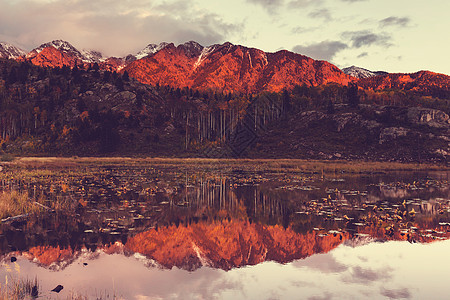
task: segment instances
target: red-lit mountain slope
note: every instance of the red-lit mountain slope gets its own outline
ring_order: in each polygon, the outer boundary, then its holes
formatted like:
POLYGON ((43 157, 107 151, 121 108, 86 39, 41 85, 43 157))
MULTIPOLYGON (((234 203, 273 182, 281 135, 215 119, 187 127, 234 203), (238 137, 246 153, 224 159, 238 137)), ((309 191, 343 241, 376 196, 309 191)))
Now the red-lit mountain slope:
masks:
POLYGON ((305 56, 283 50, 275 53, 267 53, 260 50, 227 43, 220 45, 214 45, 205 48, 194 42, 189 42, 176 47, 170 43, 160 50, 130 64, 124 69, 133 77, 144 83, 166 85, 177 87, 189 87, 197 89, 216 89, 227 91, 255 92, 264 90, 271 91, 279 91, 285 88, 289 89, 298 84, 303 85, 314 86, 334 82, 346 85, 355 78, 343 73, 339 68, 325 61, 317 61, 305 56))
POLYGON ((434 89, 439 89, 449 91, 450 89, 450 76, 445 75, 428 71, 421 71, 409 74, 397 73, 393 73, 361 79, 357 82, 359 86, 365 89, 372 89, 376 90, 385 89, 395 89, 410 90, 424 92, 430 92, 434 89))
MULTIPOLYGON (((167 85, 180 88, 187 87, 202 90, 221 90, 227 92, 246 92, 279 91, 285 88, 290 89, 297 85, 316 86, 332 82, 345 85, 351 82, 357 82, 359 86, 365 89, 402 89, 435 94, 437 90, 446 92, 450 90, 450 77, 446 75, 425 71, 409 74, 382 74, 382 72, 372 72, 371 77, 359 79, 345 73, 335 66, 325 61, 318 61, 305 56, 284 50, 273 53, 268 53, 261 50, 228 43, 214 45, 206 47, 192 41, 176 46, 172 43, 150 44, 137 54, 119 58, 113 57, 105 58, 98 51, 79 50, 66 41, 57 40, 41 45, 25 55, 10 56, 16 59, 29 61, 36 65, 47 67, 60 67, 64 65, 72 67, 76 65, 85 67, 98 62, 100 69, 121 72, 127 71, 129 75, 144 83, 154 85, 167 85)), ((348 69, 358 69, 353 67, 344 69, 346 73, 353 74, 348 69)), ((7 58, 11 55, 2 55, 7 58)))

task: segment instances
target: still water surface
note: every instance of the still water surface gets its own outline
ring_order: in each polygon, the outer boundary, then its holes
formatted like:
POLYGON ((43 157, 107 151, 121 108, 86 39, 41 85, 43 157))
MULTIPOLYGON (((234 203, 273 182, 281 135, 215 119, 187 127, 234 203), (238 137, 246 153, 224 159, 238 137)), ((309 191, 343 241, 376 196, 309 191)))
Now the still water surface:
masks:
POLYGON ((363 297, 386 299, 446 299, 450 293, 450 261, 447 256, 450 251, 450 205, 448 172, 408 172, 365 174, 316 174, 272 172, 255 172, 237 169, 225 171, 192 170, 175 167, 113 165, 86 167, 63 174, 56 170, 37 171, 30 176, 17 176, 17 170, 10 170, 11 177, 4 176, 0 189, 21 191, 49 206, 52 201, 65 204, 67 209, 50 210, 41 215, 3 221, 0 226, 1 284, 20 278, 38 278, 40 295, 45 298, 64 299, 77 296, 93 299, 302 299, 359 299, 363 297), (58 285, 65 287, 58 294, 50 291, 58 285))

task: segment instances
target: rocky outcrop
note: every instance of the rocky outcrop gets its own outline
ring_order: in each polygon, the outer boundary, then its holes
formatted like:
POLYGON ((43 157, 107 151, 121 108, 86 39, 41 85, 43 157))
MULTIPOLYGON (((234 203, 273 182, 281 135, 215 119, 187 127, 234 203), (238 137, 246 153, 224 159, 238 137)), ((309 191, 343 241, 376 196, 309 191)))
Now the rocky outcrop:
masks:
POLYGON ((436 109, 365 105, 360 105, 358 110, 350 110, 342 105, 336 107, 336 113, 329 114, 319 111, 311 111, 303 112, 291 117, 282 128, 269 127, 267 131, 260 133, 260 137, 254 149, 248 153, 253 157, 279 157, 330 159, 359 159, 405 161, 440 161, 445 162, 449 160, 450 146, 450 129, 449 116, 445 113, 436 109))
POLYGON ((410 122, 414 124, 424 125, 424 124, 429 126, 436 127, 446 127, 450 124, 450 120, 449 115, 439 110, 433 109, 414 107, 410 107, 412 108, 408 108, 407 117, 410 122))
POLYGON ((406 136, 409 131, 409 130, 406 129, 402 127, 389 127, 381 130, 379 139, 379 143, 382 144, 388 141, 391 141, 396 139, 399 137, 406 136))

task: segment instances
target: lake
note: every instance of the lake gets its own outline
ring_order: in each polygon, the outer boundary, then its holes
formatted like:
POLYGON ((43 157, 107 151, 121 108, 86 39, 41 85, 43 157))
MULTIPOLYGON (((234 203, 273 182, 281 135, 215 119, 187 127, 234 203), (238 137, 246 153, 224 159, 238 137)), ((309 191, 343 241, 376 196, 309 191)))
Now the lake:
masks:
POLYGON ((301 167, 287 163, 272 165, 256 161, 163 161, 115 160, 115 161, 59 163, 55 161, 4 165, 0 179, 0 190, 4 193, 17 193, 25 196, 41 211, 17 216, 4 216, 0 229, 0 280, 3 293, 25 278, 38 283, 39 297, 59 299, 356 299, 364 297, 378 299, 446 299, 449 293, 450 253, 450 196, 449 172, 440 170, 381 171, 301 167), (60 285, 60 292, 51 291, 60 285))

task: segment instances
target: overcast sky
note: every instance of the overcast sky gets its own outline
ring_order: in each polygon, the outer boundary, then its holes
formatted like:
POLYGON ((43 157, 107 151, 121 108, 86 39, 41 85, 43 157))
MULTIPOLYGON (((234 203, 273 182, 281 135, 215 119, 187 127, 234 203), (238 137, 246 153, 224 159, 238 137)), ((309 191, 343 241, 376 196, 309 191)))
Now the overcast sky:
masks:
POLYGON ((205 46, 226 41, 271 52, 284 49, 304 54, 316 59, 325 59, 341 67, 355 65, 372 70, 383 70, 391 72, 414 72, 420 70, 429 70, 450 75, 450 13, 450 0, 188 0, 0 0, 0 41, 9 42, 28 51, 46 42, 56 39, 66 39, 77 48, 98 50, 107 55, 121 56, 139 51, 149 43, 172 42, 176 44, 194 40, 205 46))

